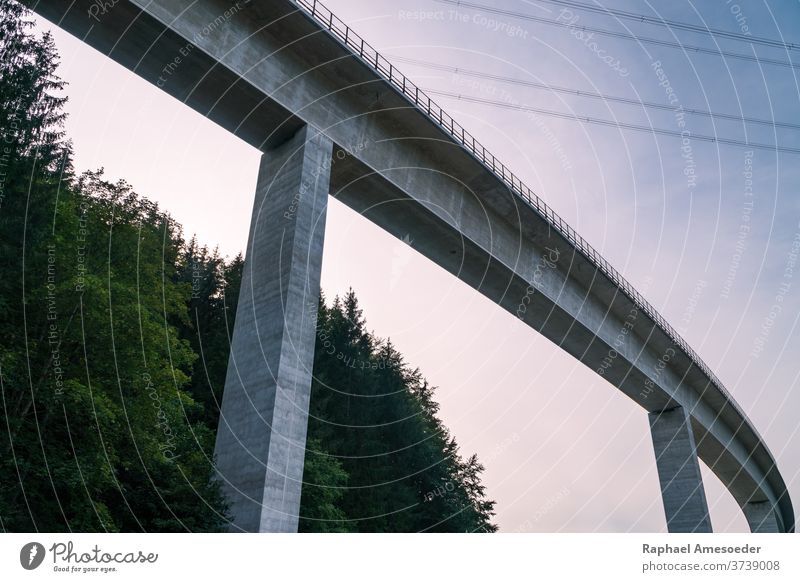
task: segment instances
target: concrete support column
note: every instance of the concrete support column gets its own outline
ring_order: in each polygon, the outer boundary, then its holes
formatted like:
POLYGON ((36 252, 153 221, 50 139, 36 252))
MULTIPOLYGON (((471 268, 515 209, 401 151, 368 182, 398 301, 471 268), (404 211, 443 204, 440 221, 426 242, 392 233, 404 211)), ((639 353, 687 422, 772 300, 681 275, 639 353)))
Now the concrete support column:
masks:
POLYGON ((649 413, 649 419, 666 519, 669 532, 711 532, 712 528, 697 455, 695 442, 688 414, 681 406, 664 411, 649 413))
POLYGON ((320 277, 332 149, 331 141, 306 125, 284 143, 263 154, 260 168, 248 244, 215 449, 217 473, 230 506, 233 521, 230 531, 267 532, 297 532, 315 340, 315 322, 320 289, 320 277))
POLYGON ((772 504, 767 501, 762 502, 749 502, 744 505, 743 511, 748 522, 751 532, 756 533, 780 533, 777 520, 772 504))

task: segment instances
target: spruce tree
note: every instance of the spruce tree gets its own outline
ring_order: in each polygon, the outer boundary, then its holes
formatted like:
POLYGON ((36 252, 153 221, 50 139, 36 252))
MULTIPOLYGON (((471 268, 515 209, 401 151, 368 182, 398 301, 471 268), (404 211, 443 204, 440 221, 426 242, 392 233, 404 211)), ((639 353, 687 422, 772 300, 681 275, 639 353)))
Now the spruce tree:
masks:
MULTIPOLYGON (((73 175, 71 145, 64 135, 64 83, 56 76, 58 57, 50 35, 34 36, 25 10, 12 0, 0 0, 0 137, 6 147, 0 151, 0 314, 0 529, 10 531, 213 531, 224 528, 229 516, 213 471, 213 450, 244 263, 242 254, 229 261, 192 238, 187 242, 178 223, 123 181, 108 181, 101 170, 73 175)), ((327 306, 323 297, 319 301, 311 403, 300 520, 300 531, 493 531, 494 502, 487 499, 480 477, 483 468, 474 455, 462 458, 457 443, 440 420, 434 391, 419 371, 408 366, 393 344, 370 333, 353 290, 327 306)))
POLYGON ((11 531, 203 531, 220 529, 225 523, 225 506, 212 475, 213 431, 203 423, 204 409, 185 391, 196 357, 188 342, 180 338, 178 328, 189 325, 190 286, 177 280, 183 238, 179 226, 152 203, 136 195, 126 182, 107 182, 101 171, 72 176, 71 147, 63 136, 63 83, 56 75, 57 57, 50 35, 33 36, 27 14, 17 3, 0 0, 0 121, 4 147, 1 163, 0 248, 4 276, 0 280, 0 390, 0 528, 11 531))

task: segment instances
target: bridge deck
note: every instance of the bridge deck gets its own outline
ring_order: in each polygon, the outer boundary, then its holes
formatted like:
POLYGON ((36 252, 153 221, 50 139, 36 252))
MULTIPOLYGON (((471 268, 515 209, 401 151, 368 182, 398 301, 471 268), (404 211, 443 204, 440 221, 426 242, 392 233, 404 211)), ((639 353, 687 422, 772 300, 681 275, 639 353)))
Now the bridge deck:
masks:
POLYGON ((609 381, 651 413, 680 406, 688 410, 699 457, 715 472, 743 508, 749 503, 767 502, 774 508, 780 531, 794 531, 794 515, 788 492, 771 453, 749 419, 706 364, 647 301, 609 263, 470 134, 353 31, 314 0, 266 0, 232 5, 218 0, 120 0, 93 19, 89 16, 93 1, 28 0, 34 10, 259 149, 265 150, 285 141, 307 123, 335 142, 330 193, 397 236, 411 235, 417 250, 520 318, 609 381), (613 364, 603 369, 613 351, 613 364))

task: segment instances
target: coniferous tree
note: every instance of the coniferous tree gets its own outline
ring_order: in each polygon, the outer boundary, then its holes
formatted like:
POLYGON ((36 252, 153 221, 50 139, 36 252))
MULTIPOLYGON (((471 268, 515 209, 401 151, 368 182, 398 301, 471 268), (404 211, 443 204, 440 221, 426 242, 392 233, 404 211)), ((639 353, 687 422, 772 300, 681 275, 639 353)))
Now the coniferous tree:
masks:
POLYGON ((17 531, 204 531, 222 528, 225 507, 216 484, 211 481, 213 433, 202 421, 204 410, 184 391, 196 356, 187 342, 179 338, 177 327, 188 325, 189 286, 175 280, 182 240, 179 226, 150 202, 136 196, 126 182, 108 183, 98 171, 74 177, 71 170, 71 146, 63 139, 63 84, 56 75, 57 57, 50 35, 33 36, 25 11, 12 1, 0 0, 0 88, 0 116, 3 144, 0 219, 0 254, 4 271, 0 283, 0 389, 0 528, 17 531))
MULTIPOLYGON (((11 0, 0 0, 0 137, 8 147, 0 152, 0 314, 0 529, 12 531, 214 531, 224 527, 228 515, 213 475, 212 455, 244 262, 242 254, 228 261, 193 238, 186 242, 178 224, 124 181, 108 182, 101 170, 73 176, 70 145, 63 133, 64 84, 56 74, 57 56, 50 36, 34 37, 24 9, 11 0)), ((327 305, 322 297, 319 303, 311 405, 300 522, 301 531, 492 531, 493 502, 487 499, 479 477, 483 469, 474 455, 463 460, 455 440, 438 418, 434 391, 418 370, 409 368, 393 345, 370 334, 354 292, 327 305)))
MULTIPOLYGON (((310 444, 306 457, 307 464, 320 455, 329 455, 338 460, 347 478, 347 487, 339 488, 340 498, 334 503, 351 522, 350 527, 357 531, 496 531, 492 522, 494 502, 487 499, 479 476, 483 469, 474 455, 465 461, 459 455, 457 445, 437 416, 438 406, 433 397, 433 390, 417 369, 409 369, 390 341, 380 341, 369 333, 355 295, 351 290, 343 300, 337 297, 329 308, 320 301, 309 427, 310 444)), ((315 486, 326 485, 305 479, 301 516, 312 510, 312 500, 307 496, 312 482, 315 486)), ((301 518, 301 525, 311 532, 320 522, 307 522, 301 518)))

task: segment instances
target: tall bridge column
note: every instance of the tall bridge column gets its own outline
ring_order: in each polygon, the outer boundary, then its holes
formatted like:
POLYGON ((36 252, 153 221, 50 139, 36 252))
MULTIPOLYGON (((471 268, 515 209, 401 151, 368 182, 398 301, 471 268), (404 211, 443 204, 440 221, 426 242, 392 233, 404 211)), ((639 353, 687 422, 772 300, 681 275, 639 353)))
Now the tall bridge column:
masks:
POLYGON ((780 531, 775 513, 772 504, 766 500, 762 502, 749 502, 744 504, 743 511, 748 522, 751 532, 756 533, 779 533, 780 531))
POLYGON ((305 125, 290 139, 262 155, 225 386, 215 450, 217 475, 230 506, 232 531, 267 532, 297 532, 315 340, 315 322, 320 289, 320 276, 332 148, 331 140, 305 125))
POLYGON ((697 455, 696 446, 688 415, 683 407, 679 406, 668 410, 649 413, 649 419, 667 525, 669 532, 711 532, 712 528, 697 455))

